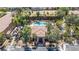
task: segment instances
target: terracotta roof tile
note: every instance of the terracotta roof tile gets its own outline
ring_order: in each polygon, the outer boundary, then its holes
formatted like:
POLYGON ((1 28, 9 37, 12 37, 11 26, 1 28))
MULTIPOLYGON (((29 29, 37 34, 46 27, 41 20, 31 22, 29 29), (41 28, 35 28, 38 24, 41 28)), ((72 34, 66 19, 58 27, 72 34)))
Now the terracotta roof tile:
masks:
POLYGON ((12 16, 11 18, 11 13, 10 13, 6 15, 1 18, 0 19, 0 32, 2 32, 8 27, 11 22, 12 16))
POLYGON ((32 28, 32 34, 36 34, 38 36, 45 36, 46 31, 47 33, 47 28, 44 26, 34 26, 30 27, 32 28))

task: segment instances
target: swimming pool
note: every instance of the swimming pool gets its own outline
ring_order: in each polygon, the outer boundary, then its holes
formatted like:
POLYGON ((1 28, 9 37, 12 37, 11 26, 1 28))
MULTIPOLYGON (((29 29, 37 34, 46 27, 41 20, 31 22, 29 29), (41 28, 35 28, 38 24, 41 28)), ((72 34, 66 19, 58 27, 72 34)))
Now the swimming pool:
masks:
POLYGON ((40 21, 32 23, 32 26, 46 26, 47 23, 42 21, 40 21))

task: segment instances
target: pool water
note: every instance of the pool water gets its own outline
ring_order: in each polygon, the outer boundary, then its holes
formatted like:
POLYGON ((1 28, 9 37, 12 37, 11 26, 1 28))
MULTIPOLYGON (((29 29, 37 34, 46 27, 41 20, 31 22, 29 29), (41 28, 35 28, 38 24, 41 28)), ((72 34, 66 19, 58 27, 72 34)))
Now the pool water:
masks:
POLYGON ((46 26, 47 23, 45 22, 40 21, 32 23, 33 26, 46 26))

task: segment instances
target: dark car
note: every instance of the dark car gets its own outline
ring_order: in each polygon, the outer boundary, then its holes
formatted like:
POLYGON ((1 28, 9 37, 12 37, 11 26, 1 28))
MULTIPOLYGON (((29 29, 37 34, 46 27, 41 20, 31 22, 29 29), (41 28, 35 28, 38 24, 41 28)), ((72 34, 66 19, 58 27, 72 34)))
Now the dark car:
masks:
POLYGON ((53 45, 49 45, 48 49, 47 47, 48 51, 58 51, 58 47, 56 47, 53 45))
POLYGON ((24 45, 24 50, 27 51, 32 51, 31 47, 30 49, 27 45, 25 47, 24 45))

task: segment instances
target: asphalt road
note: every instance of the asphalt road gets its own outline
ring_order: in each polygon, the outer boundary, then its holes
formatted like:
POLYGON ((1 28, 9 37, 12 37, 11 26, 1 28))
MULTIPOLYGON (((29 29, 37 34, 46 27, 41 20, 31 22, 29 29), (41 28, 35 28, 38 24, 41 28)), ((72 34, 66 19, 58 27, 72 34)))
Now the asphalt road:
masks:
POLYGON ((79 51, 79 45, 73 45, 75 46, 71 45, 67 45, 66 47, 66 51, 79 51))

